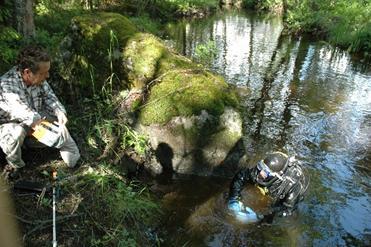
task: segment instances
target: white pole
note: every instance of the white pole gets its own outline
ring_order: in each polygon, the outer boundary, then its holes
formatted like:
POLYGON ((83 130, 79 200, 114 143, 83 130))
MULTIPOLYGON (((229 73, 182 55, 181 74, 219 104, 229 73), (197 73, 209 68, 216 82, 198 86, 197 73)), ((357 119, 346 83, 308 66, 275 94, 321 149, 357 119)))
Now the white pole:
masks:
POLYGON ((57 247, 56 229, 56 188, 54 183, 53 188, 53 240, 52 244, 53 242, 53 247, 57 247))

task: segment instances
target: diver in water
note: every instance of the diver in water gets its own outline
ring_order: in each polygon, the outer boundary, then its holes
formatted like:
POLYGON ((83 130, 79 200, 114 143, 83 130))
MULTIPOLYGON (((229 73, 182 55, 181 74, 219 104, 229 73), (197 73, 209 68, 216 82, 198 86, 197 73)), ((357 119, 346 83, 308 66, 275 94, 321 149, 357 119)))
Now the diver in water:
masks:
POLYGON ((309 182, 297 160, 292 157, 290 159, 286 154, 279 152, 274 152, 269 154, 254 167, 252 168, 245 168, 239 171, 234 177, 231 183, 228 200, 228 208, 233 215, 240 221, 244 223, 252 223, 262 221, 270 223, 272 222, 274 215, 285 216, 289 216, 296 210, 298 202, 302 200, 305 192, 308 188, 309 182), (265 192, 264 194, 272 197, 273 201, 270 211, 263 215, 257 214, 250 208, 245 206, 241 201, 241 192, 244 185, 249 182, 255 184, 265 192))

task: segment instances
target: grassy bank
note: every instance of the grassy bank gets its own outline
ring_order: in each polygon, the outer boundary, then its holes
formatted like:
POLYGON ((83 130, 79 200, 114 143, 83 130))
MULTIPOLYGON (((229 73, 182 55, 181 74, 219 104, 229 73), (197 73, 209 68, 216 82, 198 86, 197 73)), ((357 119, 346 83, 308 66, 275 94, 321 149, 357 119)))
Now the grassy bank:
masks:
MULTIPOLYGON (((60 188, 61 193, 57 204, 58 234, 58 244, 65 246, 149 246, 154 245, 159 241, 152 229, 156 226, 161 215, 161 205, 152 194, 144 182, 139 181, 135 178, 136 166, 132 164, 144 157, 147 150, 146 139, 132 130, 127 123, 125 117, 119 118, 115 113, 119 104, 118 100, 125 96, 125 92, 115 92, 107 86, 90 98, 69 98, 66 92, 59 92, 56 84, 61 82, 58 73, 58 61, 53 60, 50 81, 56 92, 67 108, 69 120, 68 126, 71 133, 78 144, 82 157, 78 168, 74 170, 69 169, 60 161, 59 153, 34 150, 24 153, 27 167, 21 171, 21 176, 24 180, 33 181, 45 185, 50 183, 50 172, 51 168, 58 170, 61 183, 60 188), (132 157, 128 157, 127 153, 135 153, 138 158, 130 163, 132 157)), ((71 5, 66 1, 62 4, 58 4, 54 1, 39 1, 35 10, 35 24, 37 28, 35 37, 26 39, 17 33, 5 20, 10 16, 8 11, 0 11, 0 69, 1 75, 13 66, 19 49, 27 43, 39 43, 46 47, 54 58, 58 57, 60 43, 65 36, 72 17, 93 10, 71 5)), ((16 213, 15 217, 21 228, 21 237, 25 246, 50 246, 52 236, 50 219, 52 207, 51 193, 26 195, 14 191, 13 196, 16 213)), ((111 47, 107 43, 107 51, 111 47)), ((79 79, 78 74, 75 79, 79 79)))
POLYGON ((367 57, 371 57, 371 23, 370 19, 371 9, 371 1, 357 0, 350 1, 344 0, 332 1, 310 0, 297 1, 295 0, 265 0, 261 1, 253 0, 244 0, 245 7, 252 8, 261 11, 282 12, 287 31, 294 33, 311 33, 353 53, 361 53, 367 57))

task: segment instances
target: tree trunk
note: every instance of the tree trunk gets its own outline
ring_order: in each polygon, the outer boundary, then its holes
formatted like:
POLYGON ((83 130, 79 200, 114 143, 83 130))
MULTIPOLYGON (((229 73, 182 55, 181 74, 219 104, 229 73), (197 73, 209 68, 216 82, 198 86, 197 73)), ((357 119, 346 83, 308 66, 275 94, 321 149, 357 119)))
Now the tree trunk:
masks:
POLYGON ((15 0, 14 5, 14 13, 15 27, 17 31, 25 37, 34 37, 35 35, 35 28, 33 14, 34 16, 33 6, 34 0, 15 0))

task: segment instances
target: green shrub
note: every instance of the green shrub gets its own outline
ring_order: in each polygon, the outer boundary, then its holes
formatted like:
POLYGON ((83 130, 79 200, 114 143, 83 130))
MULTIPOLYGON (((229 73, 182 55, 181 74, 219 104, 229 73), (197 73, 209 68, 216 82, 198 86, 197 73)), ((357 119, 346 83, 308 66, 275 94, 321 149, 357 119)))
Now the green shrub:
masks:
POLYGON ((14 64, 16 57, 17 56, 20 43, 21 37, 13 28, 9 27, 4 27, 0 26, 0 73, 2 74, 8 70, 14 64))
POLYGON ((213 41, 210 40, 205 43, 201 44, 198 44, 195 49, 195 58, 197 61, 198 62, 209 66, 215 57, 217 53, 217 50, 216 43, 213 41))
POLYGON ((84 199, 80 206, 80 213, 83 213, 88 221, 84 221, 81 227, 85 232, 84 237, 86 242, 90 242, 91 246, 140 246, 146 243, 145 230, 143 227, 151 227, 161 214, 159 204, 152 199, 146 187, 138 183, 125 181, 121 176, 119 171, 113 166, 107 163, 101 163, 96 168, 89 171, 77 182, 70 185, 69 190, 78 191, 84 199))
POLYGON ((369 37, 371 36, 370 24, 371 2, 362 0, 347 1, 347 0, 330 1, 316 0, 304 0, 300 1, 292 0, 264 0, 260 1, 252 0, 245 0, 244 5, 250 7, 260 10, 273 10, 278 6, 283 6, 285 15, 284 19, 287 30, 294 32, 307 32, 316 34, 327 39, 332 43, 347 49, 353 52, 362 52, 366 54, 371 54, 369 37))

